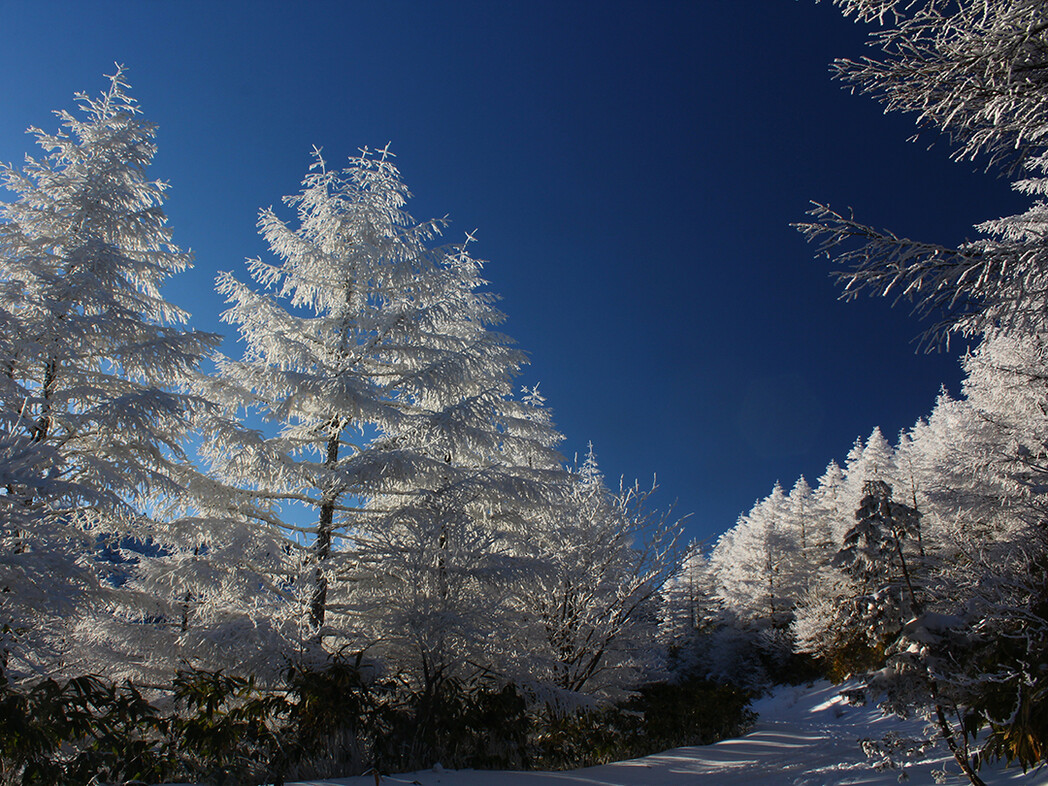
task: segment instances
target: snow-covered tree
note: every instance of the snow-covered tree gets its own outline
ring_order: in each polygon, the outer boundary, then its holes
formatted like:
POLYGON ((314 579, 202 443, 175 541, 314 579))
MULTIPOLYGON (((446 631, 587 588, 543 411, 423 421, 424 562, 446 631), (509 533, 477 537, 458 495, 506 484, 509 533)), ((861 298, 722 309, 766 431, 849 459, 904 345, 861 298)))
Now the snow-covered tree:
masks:
POLYGON ((804 515, 814 512, 810 491, 805 492, 806 483, 798 481, 796 493, 788 497, 777 482, 771 494, 759 502, 718 540, 710 559, 722 608, 721 628, 707 645, 711 651, 707 657, 711 676, 757 686, 788 665, 795 651, 794 621, 800 605, 820 578, 819 561, 829 549, 828 526, 804 515), (821 532, 808 549, 802 548, 802 523, 805 537, 821 532))
MULTIPOLYGON (((113 553, 125 550, 125 537, 159 531, 148 515, 159 511, 165 498, 181 493, 185 458, 182 446, 194 414, 204 407, 201 399, 185 392, 201 359, 217 342, 217 337, 186 329, 187 314, 161 296, 162 283, 190 265, 190 255, 175 246, 162 209, 166 184, 148 178, 147 171, 156 150, 154 125, 142 119, 119 67, 102 96, 77 95, 80 113, 57 112, 64 129, 54 134, 30 128, 47 155, 41 159, 27 158, 23 169, 2 168, 2 182, 18 199, 0 207, 0 308, 5 330, 0 387, 0 428, 4 435, 5 508, 18 514, 4 517, 5 565, 3 613, 33 604, 35 621, 47 617, 51 633, 69 615, 70 585, 97 597, 101 586, 86 577, 111 569, 122 581, 126 570, 93 555, 103 538, 113 553), (37 572, 46 568, 47 588, 37 572)), ((2 623, 18 637, 27 620, 5 619, 2 623)), ((77 654, 66 650, 65 668, 78 669, 77 654)))
POLYGON ((835 549, 832 533, 832 522, 820 511, 819 498, 802 475, 795 484, 787 498, 788 508, 788 521, 797 538, 798 548, 792 567, 799 594, 805 593, 817 579, 819 568, 830 560, 835 549))
MULTIPOLYGON (((914 581, 905 545, 916 536, 918 515, 914 509, 893 500, 893 490, 889 484, 879 479, 865 482, 863 499, 856 513, 856 523, 846 534, 843 545, 835 560, 838 566, 850 574, 867 593, 864 605, 869 613, 882 618, 886 607, 893 618, 888 624, 899 624, 913 615, 916 604, 914 581)), ((876 635, 876 626, 866 625, 869 632, 876 635)))
POLYGON ((880 54, 837 64, 842 77, 879 97, 890 109, 919 112, 919 121, 952 137, 961 158, 987 154, 992 166, 1005 165, 1009 173, 1023 167, 1031 175, 1014 185, 1036 201, 1025 213, 980 224, 982 238, 956 247, 915 241, 874 229, 820 204, 811 212, 816 219, 800 228, 846 268, 839 275, 850 297, 863 291, 908 300, 918 312, 939 318, 929 335, 936 341, 957 333, 982 341, 967 362, 966 399, 939 398, 921 445, 936 473, 925 494, 937 532, 923 531, 929 606, 915 620, 907 651, 921 656, 895 659, 903 668, 886 685, 900 711, 929 706, 961 767, 975 784, 980 782, 964 745, 970 730, 988 721, 993 731, 983 753, 1018 758, 1026 766, 1044 761, 1048 733, 1035 684, 1026 665, 1028 654, 1016 658, 1014 651, 1043 652, 1045 521, 1041 488, 1044 365, 1038 357, 1048 314, 1046 263, 1048 168, 1048 85, 1043 76, 1048 43, 1048 7, 1034 0, 964 0, 954 3, 890 0, 837 0, 844 12, 885 25, 873 35, 880 54), (967 718, 956 735, 942 714, 943 697, 959 683, 935 672, 937 659, 949 651, 954 673, 965 672, 968 686, 945 699, 966 706, 967 718), (993 634, 998 640, 1023 644, 973 656, 993 634), (945 632, 933 616, 951 610, 960 612, 945 632), (1002 693, 997 688, 1005 684, 1025 687, 1002 693), (1027 639, 1018 630, 1035 631, 1027 639))
POLYGON ((399 455, 414 454, 415 475, 398 484, 386 484, 367 501, 371 514, 355 531, 356 568, 344 577, 355 587, 359 624, 368 631, 370 652, 382 656, 418 690, 425 704, 433 701, 451 679, 463 684, 478 675, 497 675, 506 679, 523 679, 523 654, 510 647, 510 639, 497 633, 515 626, 514 589, 529 582, 541 563, 532 554, 536 522, 551 509, 557 510, 565 478, 554 448, 560 440, 537 389, 524 389, 519 399, 510 394, 523 357, 504 336, 488 328, 503 317, 492 306, 492 295, 480 292, 479 265, 461 246, 448 255, 441 273, 450 277, 444 300, 457 299, 447 310, 447 321, 430 329, 430 336, 440 338, 428 348, 441 377, 453 384, 425 385, 409 397, 416 420, 409 429, 381 435, 375 446, 389 445, 399 455))
POLYGON ((890 484, 894 482, 895 474, 894 450, 884 437, 879 427, 875 427, 865 442, 857 440, 848 456, 844 469, 845 479, 843 502, 846 510, 850 511, 848 518, 848 530, 854 523, 854 513, 866 495, 865 484, 870 481, 879 480, 890 484))
MULTIPOLYGON (((864 18, 895 19, 873 37, 882 55, 836 64, 843 78, 880 98, 889 109, 916 112, 921 123, 948 133, 958 144, 960 158, 989 153, 992 163, 1017 163, 1034 175, 1015 183, 1015 189, 1037 198, 1045 194, 1048 141, 1048 84, 1043 75, 1048 56, 1048 11, 1039 0, 969 0, 946 4, 929 0, 910 4, 893 0, 837 0, 846 12, 864 18)), ((1040 201, 1022 215, 988 222, 978 227, 989 237, 956 247, 911 240, 872 228, 820 204, 812 211, 815 221, 799 227, 847 269, 838 274, 850 298, 863 291, 908 300, 920 312, 940 319, 929 335, 939 339, 956 330, 972 337, 996 328, 1025 331, 1044 328, 1046 281, 1044 260, 1045 208, 1040 201)))
POLYGON ((428 670, 462 639, 465 622, 451 620, 478 598, 477 575, 496 575, 495 564, 506 554, 505 533, 523 528, 521 509, 541 497, 544 471, 556 464, 557 433, 533 402, 511 398, 511 383, 526 357, 490 327, 502 319, 490 295, 480 293, 479 265, 462 246, 430 247, 443 222, 416 222, 404 209, 409 194, 387 151, 364 151, 341 170, 330 170, 318 152, 300 193, 284 201, 297 209, 297 226, 289 225, 271 209, 263 210, 258 225, 278 260, 248 262, 260 290, 223 273, 218 286, 232 305, 223 318, 238 326, 246 351, 240 362, 220 357, 211 390, 231 414, 242 408, 257 412, 269 424, 259 431, 231 418, 216 421, 205 453, 220 480, 238 489, 225 503, 261 527, 284 530, 289 547, 300 555, 301 571, 283 579, 283 588, 298 605, 297 616, 315 640, 335 649, 371 647, 379 639, 388 653, 408 645, 428 670))
POLYGON ((899 498, 915 510, 918 515, 917 543, 918 555, 922 561, 925 557, 924 540, 924 530, 937 525, 936 508, 929 503, 928 495, 936 485, 934 470, 929 460, 935 446, 937 436, 924 419, 920 419, 907 431, 901 433, 895 449, 895 486, 899 491, 899 498))
MULTIPOLYGON (((844 598, 853 592, 850 580, 838 569, 833 566, 832 561, 854 519, 854 511, 848 514, 845 474, 834 459, 828 464, 813 493, 814 503, 814 517, 825 534, 818 549, 807 562, 808 582, 798 598, 793 629, 798 651, 822 656, 829 651, 837 636, 836 616, 844 598)), ((858 461, 862 451, 861 441, 857 440, 850 454, 852 462, 858 461)))
POLYGON ((838 545, 849 524, 850 515, 845 508, 845 478, 844 473, 836 461, 831 460, 823 474, 818 478, 816 488, 813 492, 817 519, 826 527, 834 543, 838 545))
POLYGON ((615 699, 657 673, 662 664, 658 651, 661 592, 668 579, 679 570, 679 524, 648 509, 650 493, 636 486, 622 487, 615 493, 607 489, 591 448, 584 463, 568 478, 569 486, 563 505, 553 509, 531 530, 532 552, 545 566, 517 597, 529 643, 524 646, 534 653, 537 674, 563 692, 602 700, 615 699))
POLYGON ((934 611, 951 615, 957 621, 950 635, 939 635, 927 658, 949 661, 950 667, 938 676, 939 689, 991 727, 985 752, 1031 764, 1043 759, 1042 745, 1048 734, 1040 713, 1045 679, 1041 666, 1048 651, 1048 617, 1045 582, 1048 549, 1045 457, 1048 453, 1048 421, 1044 409, 1048 360, 1043 336, 1022 337, 999 335, 986 338, 965 360, 964 398, 958 402, 942 396, 929 420, 929 427, 940 434, 933 457, 941 481, 928 495, 941 520, 941 533, 931 533, 937 580, 930 588, 934 611))
POLYGON ((801 572, 800 529, 792 519, 788 498, 777 482, 770 495, 756 503, 749 513, 741 517, 728 538, 722 537, 714 548, 711 561, 718 577, 721 596, 726 606, 744 618, 777 630, 785 630, 789 627, 794 606, 804 581, 801 572))
POLYGON ((240 511, 261 526, 286 529, 289 543, 305 553, 303 575, 287 577, 301 609, 298 614, 320 634, 329 610, 329 584, 339 537, 352 531, 364 512, 360 496, 397 469, 390 455, 367 449, 376 428, 390 430, 409 415, 398 400, 398 386, 410 372, 405 363, 417 369, 421 305, 412 297, 437 264, 424 245, 437 229, 433 223, 417 224, 402 210, 407 194, 388 156, 363 153, 343 172, 329 170, 317 151, 314 165, 299 194, 284 201, 297 209, 299 227, 291 227, 270 208, 261 212, 258 226, 278 261, 249 260, 249 269, 261 292, 225 273, 219 275, 218 288, 231 305, 222 319, 237 326, 246 351, 241 361, 218 357, 218 373, 208 392, 232 413, 250 409, 274 426, 263 431, 232 419, 215 421, 203 450, 218 479, 249 493, 238 495, 252 504, 240 511), (305 509, 303 523, 295 519, 298 506, 305 509), (281 504, 292 514, 282 517, 281 504))
POLYGON ((839 77, 881 100, 889 110, 916 113, 919 125, 946 132, 957 146, 956 158, 972 158, 983 153, 1007 163, 1031 148, 1043 147, 1048 126, 1048 82, 1044 75, 1048 62, 1048 12, 1039 0, 962 0, 950 4, 927 0, 832 0, 846 14, 880 24, 871 41, 880 53, 857 60, 838 59, 834 65, 839 77))
POLYGON ((716 581, 708 558, 699 542, 693 542, 686 548, 679 572, 670 579, 664 589, 665 605, 663 630, 672 642, 683 642, 695 633, 703 631, 716 621, 719 615, 719 603, 716 590, 716 581))
POLYGON ((814 528, 814 501, 813 492, 805 477, 801 476, 794 485, 787 498, 788 517, 791 523, 796 529, 801 552, 805 552, 819 540, 814 528))

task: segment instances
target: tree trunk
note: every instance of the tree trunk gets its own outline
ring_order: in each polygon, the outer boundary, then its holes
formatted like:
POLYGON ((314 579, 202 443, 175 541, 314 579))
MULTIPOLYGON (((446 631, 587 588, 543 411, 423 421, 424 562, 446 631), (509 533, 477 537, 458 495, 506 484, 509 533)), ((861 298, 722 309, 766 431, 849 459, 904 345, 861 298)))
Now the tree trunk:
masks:
MULTIPOLYGON (((328 586, 324 565, 330 555, 334 527, 333 523, 335 506, 337 497, 330 489, 322 498, 316 538, 313 548, 313 557, 316 565, 314 581, 314 589, 310 603, 310 623, 315 630, 318 641, 322 639, 321 629, 324 623, 328 586)), ((333 430, 337 427, 332 425, 333 432, 328 441, 325 467, 333 467, 338 460, 339 442, 339 433, 333 430)))

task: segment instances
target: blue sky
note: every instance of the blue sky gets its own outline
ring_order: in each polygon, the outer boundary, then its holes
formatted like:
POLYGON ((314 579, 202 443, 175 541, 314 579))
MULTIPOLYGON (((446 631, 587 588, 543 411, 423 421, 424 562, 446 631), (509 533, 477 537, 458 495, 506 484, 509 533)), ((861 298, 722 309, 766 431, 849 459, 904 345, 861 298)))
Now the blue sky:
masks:
POLYGON ((854 439, 880 425, 889 436, 929 411, 942 383, 956 392, 960 376, 955 353, 915 354, 921 324, 883 301, 839 302, 829 269, 788 225, 803 218, 809 200, 819 200, 907 236, 952 244, 975 236, 972 224, 1016 211, 1023 203, 1002 180, 948 160, 949 146, 932 135, 911 143, 913 118, 883 115, 879 105, 830 81, 828 63, 835 57, 859 57, 867 28, 844 20, 831 5, 804 0, 733 0, 729 2, 355 2, 174 2, 1 0, 0 161, 17 162, 34 147, 26 126, 57 127, 50 110, 73 107, 73 92, 100 93, 115 61, 121 62, 146 116, 160 125, 153 175, 172 184, 167 209, 176 242, 195 251, 196 268, 170 285, 169 298, 192 311, 197 328, 227 333, 212 280, 219 269, 244 275, 243 260, 266 252, 254 229, 258 210, 297 190, 315 144, 336 164, 361 146, 392 145, 419 218, 449 215, 451 239, 477 227, 476 250, 509 318, 505 328, 533 358, 523 382, 540 382, 572 455, 592 441, 606 476, 659 480, 659 502, 690 516, 688 534, 712 539, 779 480, 788 488, 802 472, 813 482, 831 458, 842 459, 854 439))

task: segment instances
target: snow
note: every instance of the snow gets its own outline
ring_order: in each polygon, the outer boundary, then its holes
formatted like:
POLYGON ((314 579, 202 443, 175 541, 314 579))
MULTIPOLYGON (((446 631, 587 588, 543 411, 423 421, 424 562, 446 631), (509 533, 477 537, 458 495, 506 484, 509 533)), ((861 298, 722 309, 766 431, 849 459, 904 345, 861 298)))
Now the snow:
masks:
MULTIPOLYGON (((672 786, 702 783, 718 786, 884 786, 900 782, 900 769, 873 770, 857 744, 861 738, 879 739, 891 729, 902 735, 920 736, 922 723, 884 716, 873 706, 850 706, 838 696, 840 687, 824 682, 804 687, 784 687, 753 704, 760 717, 753 731, 743 737, 721 741, 713 745, 679 748, 639 759, 566 772, 500 772, 469 770, 452 771, 436 766, 432 770, 382 777, 381 784, 427 786, 559 786, 672 786)), ((943 746, 928 751, 905 769, 909 784, 936 784, 935 772, 948 772, 947 784, 968 784, 943 746)), ((986 767, 981 774, 988 786, 1048 784, 1048 770, 1032 771, 1024 775, 1020 768, 986 767)), ((293 786, 375 786, 374 775, 298 782, 293 786)))

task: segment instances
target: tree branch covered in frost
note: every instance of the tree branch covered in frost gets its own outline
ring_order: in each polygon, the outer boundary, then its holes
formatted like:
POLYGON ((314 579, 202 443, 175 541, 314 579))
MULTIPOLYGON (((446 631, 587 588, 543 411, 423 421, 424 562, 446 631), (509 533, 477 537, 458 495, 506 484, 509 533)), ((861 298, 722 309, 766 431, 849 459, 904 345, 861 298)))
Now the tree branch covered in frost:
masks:
POLYGON ((879 99, 890 110, 916 113, 919 125, 946 132, 956 145, 956 158, 973 158, 985 153, 993 164, 1014 164, 1025 159, 1032 150, 1044 147, 1048 130, 1048 10, 1040 0, 920 0, 833 0, 845 13, 865 22, 877 22, 881 27, 870 34, 870 45, 880 53, 855 60, 841 59, 833 63, 838 78, 879 99))
MULTIPOLYGON (((850 299, 863 292, 910 303, 915 313, 940 319, 924 336, 929 347, 947 339, 951 331, 970 337, 990 331, 1029 332, 1041 330, 1048 321, 1048 211, 1043 201, 1037 201, 1026 213, 983 223, 977 228, 993 237, 965 244, 957 249, 901 238, 890 232, 879 231, 819 204, 808 213, 816 220, 796 225, 809 241, 818 243, 817 251, 847 269, 833 274, 844 286, 843 298, 850 299)), ((1016 189, 1040 197, 1048 191, 1048 178, 1036 177, 1016 182, 1016 189)), ((1038 159, 1029 165, 1043 174, 1048 159, 1038 159)))

